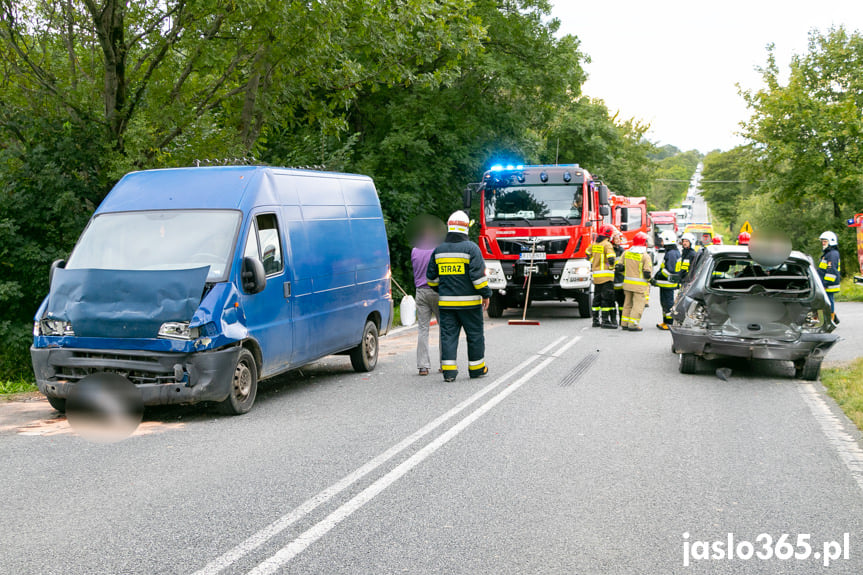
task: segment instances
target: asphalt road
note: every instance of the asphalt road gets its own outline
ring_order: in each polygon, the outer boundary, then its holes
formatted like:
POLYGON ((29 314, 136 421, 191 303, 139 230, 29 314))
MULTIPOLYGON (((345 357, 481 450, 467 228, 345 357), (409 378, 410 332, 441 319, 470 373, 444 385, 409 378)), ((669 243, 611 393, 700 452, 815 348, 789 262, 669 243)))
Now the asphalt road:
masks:
MULTIPOLYGON (((0 573, 13 575, 123 573, 482 574, 863 573, 863 459, 858 435, 816 384, 794 380, 791 364, 704 362, 697 376, 679 375, 668 334, 651 327, 660 318, 656 303, 647 309, 643 334, 589 328, 572 305, 539 305, 529 313, 541 326, 508 326, 516 311, 487 323, 489 377, 446 384, 439 375, 416 376, 412 329, 383 339, 379 366, 372 374, 353 374, 347 357, 334 357, 262 385, 254 410, 241 417, 216 416, 200 406, 149 410, 144 433, 114 444, 94 444, 78 437, 41 402, 30 403, 29 421, 8 425, 12 406, 0 403, 0 573), (692 559, 684 566, 684 548, 703 552, 703 542, 726 542, 730 532, 737 543, 766 534, 796 542, 807 533, 814 552, 849 533, 848 555, 823 568, 823 559, 692 559), (713 375, 720 364, 734 369, 728 382, 713 375)), ((840 304, 842 340, 827 360, 846 360, 860 353, 863 305, 840 304)), ((466 374, 465 348, 459 355, 466 374)))

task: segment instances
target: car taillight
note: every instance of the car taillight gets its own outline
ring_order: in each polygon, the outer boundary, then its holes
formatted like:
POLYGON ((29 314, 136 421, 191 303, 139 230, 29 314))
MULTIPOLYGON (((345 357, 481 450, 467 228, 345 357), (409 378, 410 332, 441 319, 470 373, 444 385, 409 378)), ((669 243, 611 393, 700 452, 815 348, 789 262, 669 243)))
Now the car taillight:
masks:
POLYGON ((707 308, 701 302, 693 302, 687 311, 686 317, 684 322, 684 326, 689 327, 706 328, 708 323, 708 315, 707 308))
POLYGON ((802 329, 806 331, 815 331, 820 329, 823 325, 823 317, 821 311, 812 310, 807 313, 802 324, 802 329))

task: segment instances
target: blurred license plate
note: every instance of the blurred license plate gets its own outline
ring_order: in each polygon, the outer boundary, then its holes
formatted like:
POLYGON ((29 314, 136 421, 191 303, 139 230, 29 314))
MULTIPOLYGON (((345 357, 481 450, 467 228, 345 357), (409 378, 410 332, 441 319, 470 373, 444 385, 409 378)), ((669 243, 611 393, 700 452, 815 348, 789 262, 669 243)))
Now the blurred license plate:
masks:
POLYGON ((539 271, 538 266, 525 266, 524 268, 524 272, 522 273, 526 274, 530 273, 535 274, 539 273, 539 271))
POLYGON ((520 255, 520 259, 525 260, 546 260, 546 252, 538 252, 534 253, 528 252, 522 252, 520 255))

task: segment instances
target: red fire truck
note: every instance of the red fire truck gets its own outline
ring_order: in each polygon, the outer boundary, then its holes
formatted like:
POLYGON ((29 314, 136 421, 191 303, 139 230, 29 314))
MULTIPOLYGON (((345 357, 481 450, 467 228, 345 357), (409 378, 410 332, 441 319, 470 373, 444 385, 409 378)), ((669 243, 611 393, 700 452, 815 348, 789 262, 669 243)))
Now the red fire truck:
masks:
POLYGON ((473 194, 478 191, 480 199, 480 219, 479 246, 486 262, 489 285, 493 291, 488 312, 490 317, 500 317, 506 308, 524 306, 528 271, 532 273, 529 301, 555 301, 576 300, 581 317, 589 317, 591 276, 586 250, 595 234, 595 226, 610 216, 608 188, 577 164, 567 165, 495 166, 484 174, 481 182, 465 190, 465 207, 469 208, 473 194))
POLYGON ((632 244, 632 240, 638 232, 650 233, 650 221, 648 217, 646 197, 627 197, 611 193, 609 199, 611 210, 611 218, 610 223, 620 230, 623 237, 623 245, 628 246, 632 244))

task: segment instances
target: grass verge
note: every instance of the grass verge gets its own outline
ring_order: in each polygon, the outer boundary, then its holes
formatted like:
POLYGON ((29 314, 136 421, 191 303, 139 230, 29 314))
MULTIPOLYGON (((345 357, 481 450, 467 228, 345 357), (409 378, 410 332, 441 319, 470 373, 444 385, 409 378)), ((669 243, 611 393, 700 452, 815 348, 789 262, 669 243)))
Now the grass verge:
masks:
POLYGON ((863 430, 863 358, 858 358, 849 364, 839 367, 822 369, 821 380, 828 392, 859 429, 863 430))
POLYGON ((38 391, 38 387, 26 380, 8 381, 4 381, 0 380, 0 395, 8 395, 17 393, 38 391))
POLYGON ((840 281, 840 292, 836 295, 835 300, 844 302, 851 301, 859 302, 863 301, 863 285, 854 283, 853 276, 847 276, 840 281))

